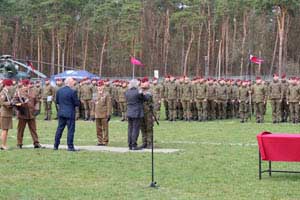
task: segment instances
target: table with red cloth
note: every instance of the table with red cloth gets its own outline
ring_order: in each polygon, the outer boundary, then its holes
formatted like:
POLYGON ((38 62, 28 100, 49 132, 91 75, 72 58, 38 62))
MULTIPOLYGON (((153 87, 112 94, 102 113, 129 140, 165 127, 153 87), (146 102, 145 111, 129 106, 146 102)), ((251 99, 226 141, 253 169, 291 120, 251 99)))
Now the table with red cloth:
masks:
POLYGON ((261 179, 262 173, 267 172, 269 173, 269 176, 271 176, 272 172, 296 173, 300 173, 299 171, 294 171, 272 170, 271 162, 300 162, 300 134, 293 134, 279 133, 273 134, 269 132, 263 132, 259 134, 258 133, 257 138, 259 150, 259 179, 261 179), (262 170, 262 160, 269 161, 269 168, 266 170, 262 170))

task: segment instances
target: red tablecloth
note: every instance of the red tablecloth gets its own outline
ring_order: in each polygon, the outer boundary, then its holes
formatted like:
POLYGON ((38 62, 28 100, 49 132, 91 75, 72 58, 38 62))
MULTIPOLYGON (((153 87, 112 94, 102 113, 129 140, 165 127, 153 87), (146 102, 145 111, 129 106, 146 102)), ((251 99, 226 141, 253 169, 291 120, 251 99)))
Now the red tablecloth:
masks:
POLYGON ((282 161, 299 162, 300 160, 300 134, 272 134, 269 132, 264 132, 257 135, 258 144, 261 155, 262 160, 273 161, 282 161))

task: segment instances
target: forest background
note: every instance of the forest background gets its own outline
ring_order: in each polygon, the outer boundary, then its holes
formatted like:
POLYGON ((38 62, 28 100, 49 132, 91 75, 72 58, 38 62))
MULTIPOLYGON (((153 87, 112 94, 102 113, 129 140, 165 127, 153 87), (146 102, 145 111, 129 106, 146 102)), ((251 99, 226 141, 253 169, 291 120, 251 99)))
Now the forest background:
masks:
POLYGON ((224 77, 252 75, 267 76, 274 74, 296 76, 300 74, 300 36, 300 2, 296 0, 1 0, 0 7, 0 53, 5 54, 10 54, 18 59, 31 60, 36 68, 49 76, 63 71, 67 69, 84 69, 104 77, 123 77, 131 75, 130 56, 135 56, 144 63, 146 67, 139 67, 136 72, 136 76, 153 76, 153 71, 158 69, 161 76, 169 74, 177 76, 183 75, 192 76, 211 76, 224 77), (249 59, 250 54, 263 58, 264 62, 260 65, 250 64, 249 59))

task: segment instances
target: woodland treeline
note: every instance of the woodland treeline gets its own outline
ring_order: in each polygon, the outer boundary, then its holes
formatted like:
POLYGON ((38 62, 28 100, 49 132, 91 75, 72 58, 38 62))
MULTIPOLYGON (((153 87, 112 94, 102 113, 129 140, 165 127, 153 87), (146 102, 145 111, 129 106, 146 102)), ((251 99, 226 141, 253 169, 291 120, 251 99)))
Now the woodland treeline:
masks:
POLYGON ((274 73, 294 75, 300 74, 300 16, 300 1, 296 0, 1 0, 0 7, 0 50, 2 54, 11 54, 17 59, 32 60, 35 67, 46 74, 51 75, 71 68, 78 69, 84 69, 103 76, 131 76, 130 56, 134 56, 144 63, 145 67, 136 69, 136 76, 152 76, 154 70, 159 70, 161 77, 166 74, 196 76, 243 76, 247 74, 266 76, 274 73), (250 54, 263 58, 264 62, 260 65, 250 65, 249 58, 250 54))

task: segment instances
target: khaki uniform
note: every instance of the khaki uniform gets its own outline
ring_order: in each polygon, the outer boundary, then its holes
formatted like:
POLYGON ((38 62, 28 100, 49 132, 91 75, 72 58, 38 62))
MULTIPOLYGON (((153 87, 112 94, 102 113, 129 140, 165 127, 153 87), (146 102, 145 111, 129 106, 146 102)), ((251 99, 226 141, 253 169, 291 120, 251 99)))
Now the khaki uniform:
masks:
POLYGON ((108 121, 110 117, 112 108, 111 99, 111 95, 110 97, 109 93, 103 91, 102 93, 98 92, 97 95, 95 102, 95 112, 96 128, 98 143, 98 144, 103 145, 107 145, 109 141, 109 128, 108 121))
POLYGON ((0 93, 0 98, 1 112, 0 110, 1 115, 1 119, 0 123, 2 130, 8 130, 13 128, 13 124, 12 120, 13 114, 13 108, 12 103, 14 95, 14 91, 11 89, 3 88, 0 93))
POLYGON ((300 87, 297 85, 292 84, 292 85, 289 86, 287 92, 287 100, 289 107, 290 114, 290 118, 293 123, 298 123, 299 121, 299 106, 300 98, 299 100, 300 94, 300 87))
POLYGON ((272 110, 272 117, 273 123, 279 123, 281 120, 281 108, 282 94, 282 90, 281 83, 278 81, 274 81, 270 84, 269 89, 269 99, 271 104, 272 110))
POLYGON ((22 103, 22 106, 19 107, 18 112, 18 121, 19 119, 17 130, 17 144, 22 147, 23 141, 24 131, 27 123, 32 137, 33 143, 35 145, 39 145, 38 135, 36 129, 36 123, 35 114, 34 116, 37 100, 37 98, 33 89, 23 88, 17 90, 15 95, 15 99, 22 103))
POLYGON ((49 85, 45 85, 42 91, 42 99, 44 108, 45 120, 51 120, 52 108, 52 102, 55 95, 55 88, 48 84, 49 85))

